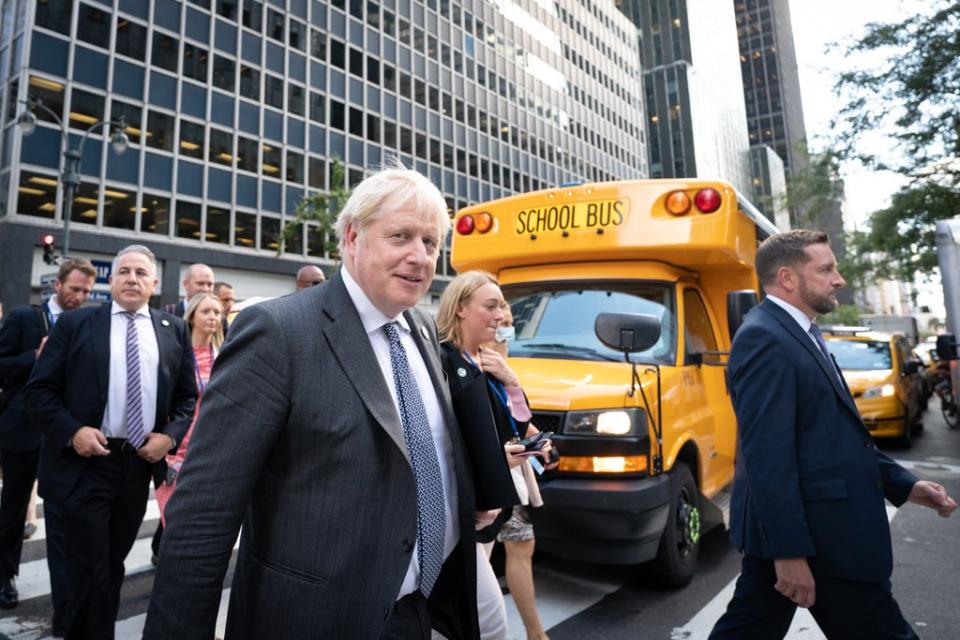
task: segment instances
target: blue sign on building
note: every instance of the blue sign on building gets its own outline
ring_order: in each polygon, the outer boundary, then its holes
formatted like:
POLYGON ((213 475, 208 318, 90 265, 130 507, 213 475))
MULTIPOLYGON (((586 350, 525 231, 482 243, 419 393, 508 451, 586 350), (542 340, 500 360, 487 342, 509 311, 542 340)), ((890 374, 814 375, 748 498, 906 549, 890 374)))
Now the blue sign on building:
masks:
MULTIPOLYGON (((96 260, 91 261, 96 271, 96 278, 95 282, 99 284, 108 284, 112 269, 112 261, 96 260)), ((94 299, 92 295, 90 299, 94 299)))

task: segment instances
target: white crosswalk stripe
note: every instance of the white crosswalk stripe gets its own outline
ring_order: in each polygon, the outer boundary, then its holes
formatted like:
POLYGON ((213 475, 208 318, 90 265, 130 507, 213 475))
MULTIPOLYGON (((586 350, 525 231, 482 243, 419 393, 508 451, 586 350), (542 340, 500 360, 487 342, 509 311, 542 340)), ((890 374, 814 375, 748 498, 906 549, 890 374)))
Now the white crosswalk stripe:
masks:
MULTIPOLYGON (((606 596, 615 592, 632 580, 635 574, 631 568, 598 567, 587 575, 556 568, 550 563, 536 563, 534 568, 538 610, 545 628, 550 629, 594 605, 606 596)), ((705 640, 717 619, 722 615, 735 587, 736 576, 683 626, 673 629, 670 640, 705 640)), ((48 597, 50 589, 46 558, 22 563, 17 584, 22 602, 48 597)), ((18 618, 7 614, 0 622, 0 637, 12 640, 40 640, 50 628, 45 621, 18 618)), ((129 578, 152 570, 150 545, 153 528, 144 527, 144 537, 137 540, 125 563, 129 578)), ((807 610, 799 608, 786 640, 824 640, 823 635, 807 610)), ((146 616, 145 609, 135 615, 117 621, 116 640, 132 640, 141 638, 146 616)), ((521 619, 511 597, 507 594, 508 631, 507 640, 523 640, 526 636, 521 619)), ((217 627, 217 638, 223 638, 227 606, 230 590, 225 588, 222 595, 217 627)), ((150 499, 145 521, 156 521, 159 515, 155 499, 150 499)), ((888 506, 888 516, 891 521, 898 509, 888 506)), ((38 533, 43 530, 41 517, 38 533)))

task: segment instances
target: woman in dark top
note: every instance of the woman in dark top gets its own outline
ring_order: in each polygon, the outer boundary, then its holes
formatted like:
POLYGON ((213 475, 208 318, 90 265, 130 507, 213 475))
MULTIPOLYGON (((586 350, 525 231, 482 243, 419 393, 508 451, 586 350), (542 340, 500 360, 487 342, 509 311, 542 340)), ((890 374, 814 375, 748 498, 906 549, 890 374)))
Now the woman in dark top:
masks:
POLYGON ((528 436, 530 413, 517 376, 500 353, 483 345, 494 341, 499 324, 503 321, 505 302, 495 278, 487 272, 471 271, 461 274, 448 285, 441 299, 437 317, 437 324, 442 344, 442 360, 458 421, 469 447, 478 489, 478 509, 503 508, 502 514, 492 526, 478 533, 478 611, 482 638, 503 638, 506 634, 506 615, 501 591, 489 563, 489 554, 483 543, 491 543, 503 522, 510 517, 512 506, 521 502, 516 491, 510 469, 527 461, 523 446, 514 442, 528 436), (483 449, 486 459, 477 460, 479 444, 489 444, 483 449))

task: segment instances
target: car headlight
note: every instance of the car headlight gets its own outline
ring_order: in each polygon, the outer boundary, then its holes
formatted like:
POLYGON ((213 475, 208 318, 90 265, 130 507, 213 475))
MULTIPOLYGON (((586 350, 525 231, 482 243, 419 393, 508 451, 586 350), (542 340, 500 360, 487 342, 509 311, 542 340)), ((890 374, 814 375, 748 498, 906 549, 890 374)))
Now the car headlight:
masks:
POLYGON ((563 429, 564 435, 631 436, 645 433, 646 423, 646 416, 643 410, 635 408, 615 410, 568 412, 563 429))
POLYGON ((865 390, 862 396, 865 399, 871 398, 888 397, 894 396, 896 391, 894 385, 890 384, 883 384, 885 385, 871 387, 865 390))

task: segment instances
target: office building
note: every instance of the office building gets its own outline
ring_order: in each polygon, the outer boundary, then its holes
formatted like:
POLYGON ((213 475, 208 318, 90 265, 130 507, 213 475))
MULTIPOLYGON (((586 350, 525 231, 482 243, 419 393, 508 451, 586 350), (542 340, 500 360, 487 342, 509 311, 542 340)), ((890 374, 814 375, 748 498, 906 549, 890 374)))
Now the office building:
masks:
POLYGON ((752 179, 752 200, 755 206, 782 231, 790 229, 790 218, 786 203, 787 185, 783 162, 773 149, 767 145, 755 145, 750 148, 750 155, 752 179))
MULTIPOLYGON (((135 241, 154 248, 161 263, 160 303, 175 300, 185 266, 202 260, 237 287, 238 297, 280 294, 293 289, 293 274, 304 261, 334 266, 317 225, 305 224, 281 247, 281 230, 306 193, 329 189, 333 159, 343 160, 349 185, 393 155, 428 176, 441 188, 452 211, 467 204, 567 182, 643 177, 647 175, 636 31, 612 4, 563 1, 338 0, 6 0, 0 35, 0 80, 4 104, 0 164, 0 298, 7 306, 38 298, 40 286, 55 268, 42 265, 39 246, 42 232, 62 233, 61 132, 44 109, 35 109, 39 123, 28 138, 15 123, 28 95, 41 100, 68 128, 72 147, 84 137, 80 186, 71 211, 71 253, 104 261, 121 247, 135 241), (85 135, 91 124, 124 117, 130 147, 118 156, 102 131, 85 135)), ((452 273, 446 247, 438 269, 437 292, 452 273)))
POLYGON ((798 70, 788 0, 734 0, 742 75, 742 82, 751 145, 765 144, 771 146, 782 160, 788 178, 792 169, 806 167, 806 138, 798 70))
POLYGON ((736 42, 736 25, 732 8, 710 0, 625 0, 618 6, 641 30, 640 48, 643 73, 644 99, 647 112, 648 154, 651 178, 690 177, 725 180, 731 183, 743 194, 750 195, 751 188, 745 108, 739 88, 740 84, 739 60, 736 42))

